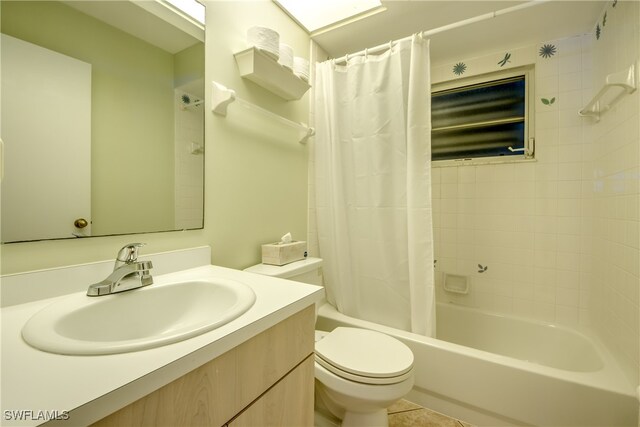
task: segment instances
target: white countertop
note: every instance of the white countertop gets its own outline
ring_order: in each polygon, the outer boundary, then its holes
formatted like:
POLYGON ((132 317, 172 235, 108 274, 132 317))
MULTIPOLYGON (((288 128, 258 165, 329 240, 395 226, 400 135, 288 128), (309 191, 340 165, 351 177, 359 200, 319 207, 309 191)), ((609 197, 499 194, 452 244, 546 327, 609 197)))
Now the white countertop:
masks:
POLYGON ((73 356, 52 354, 35 349, 24 342, 21 336, 21 330, 26 321, 39 310, 66 296, 62 296, 1 308, 2 347, 1 352, 1 425, 40 425, 49 420, 41 411, 68 412, 69 419, 60 423, 73 426, 90 424, 150 393, 224 353, 304 308, 319 301, 324 295, 321 287, 209 265, 154 277, 154 286, 212 276, 236 280, 249 285, 256 294, 256 303, 242 316, 214 330, 184 341, 152 349, 115 355, 85 356, 73 356), (20 410, 24 419, 16 421, 20 410))

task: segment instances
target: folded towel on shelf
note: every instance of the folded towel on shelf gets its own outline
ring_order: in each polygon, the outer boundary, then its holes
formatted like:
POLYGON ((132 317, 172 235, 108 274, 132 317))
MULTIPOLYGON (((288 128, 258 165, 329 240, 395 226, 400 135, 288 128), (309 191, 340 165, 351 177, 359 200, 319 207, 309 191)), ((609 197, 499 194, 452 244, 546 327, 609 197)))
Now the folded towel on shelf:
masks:
POLYGON ((309 62, 307 59, 300 57, 294 57, 293 62, 293 70, 294 74, 300 78, 305 81, 309 81, 309 62))
POLYGON ((247 41, 248 45, 258 48, 273 58, 277 60, 279 59, 279 53, 280 49, 279 36, 278 32, 270 28, 258 26, 255 26, 248 29, 247 34, 247 41))
POLYGON ((285 67, 291 70, 293 67, 293 50, 290 46, 286 44, 280 43, 279 48, 279 58, 278 62, 285 67))

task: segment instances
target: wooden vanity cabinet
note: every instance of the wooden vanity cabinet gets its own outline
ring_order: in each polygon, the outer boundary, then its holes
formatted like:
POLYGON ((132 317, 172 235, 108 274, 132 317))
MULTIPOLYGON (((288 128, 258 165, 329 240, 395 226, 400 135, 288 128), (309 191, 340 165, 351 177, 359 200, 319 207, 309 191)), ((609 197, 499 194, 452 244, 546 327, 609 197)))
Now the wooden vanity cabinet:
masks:
POLYGON ((209 426, 313 426, 314 357, 313 359, 315 310, 311 305, 227 352, 185 375, 93 424, 97 427, 116 426, 170 426, 174 427, 209 426))
POLYGON ((227 427, 242 427, 253 426, 257 427, 268 426, 313 426, 313 402, 314 366, 314 359, 311 354, 303 362, 228 423, 227 427))

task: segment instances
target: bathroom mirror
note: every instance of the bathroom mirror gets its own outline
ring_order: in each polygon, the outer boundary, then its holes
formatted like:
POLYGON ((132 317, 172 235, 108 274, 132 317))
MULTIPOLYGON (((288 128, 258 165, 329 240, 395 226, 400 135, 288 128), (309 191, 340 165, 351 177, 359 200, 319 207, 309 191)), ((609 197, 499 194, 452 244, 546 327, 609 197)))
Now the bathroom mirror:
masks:
POLYGON ((1 110, 0 132, 4 145, 5 168, 1 194, 1 243, 193 229, 203 227, 204 130, 204 26, 160 1, 10 1, 4 0, 0 2, 1 32, 1 110))

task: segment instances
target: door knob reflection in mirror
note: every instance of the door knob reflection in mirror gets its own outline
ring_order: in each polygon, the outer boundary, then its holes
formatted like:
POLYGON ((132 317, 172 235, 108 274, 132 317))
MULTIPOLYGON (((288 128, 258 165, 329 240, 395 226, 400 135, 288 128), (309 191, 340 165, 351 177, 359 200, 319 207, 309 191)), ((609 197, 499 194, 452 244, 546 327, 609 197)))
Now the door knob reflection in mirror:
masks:
POLYGON ((79 218, 74 221, 74 226, 77 228, 84 228, 88 225, 88 221, 86 219, 82 218, 79 218))

